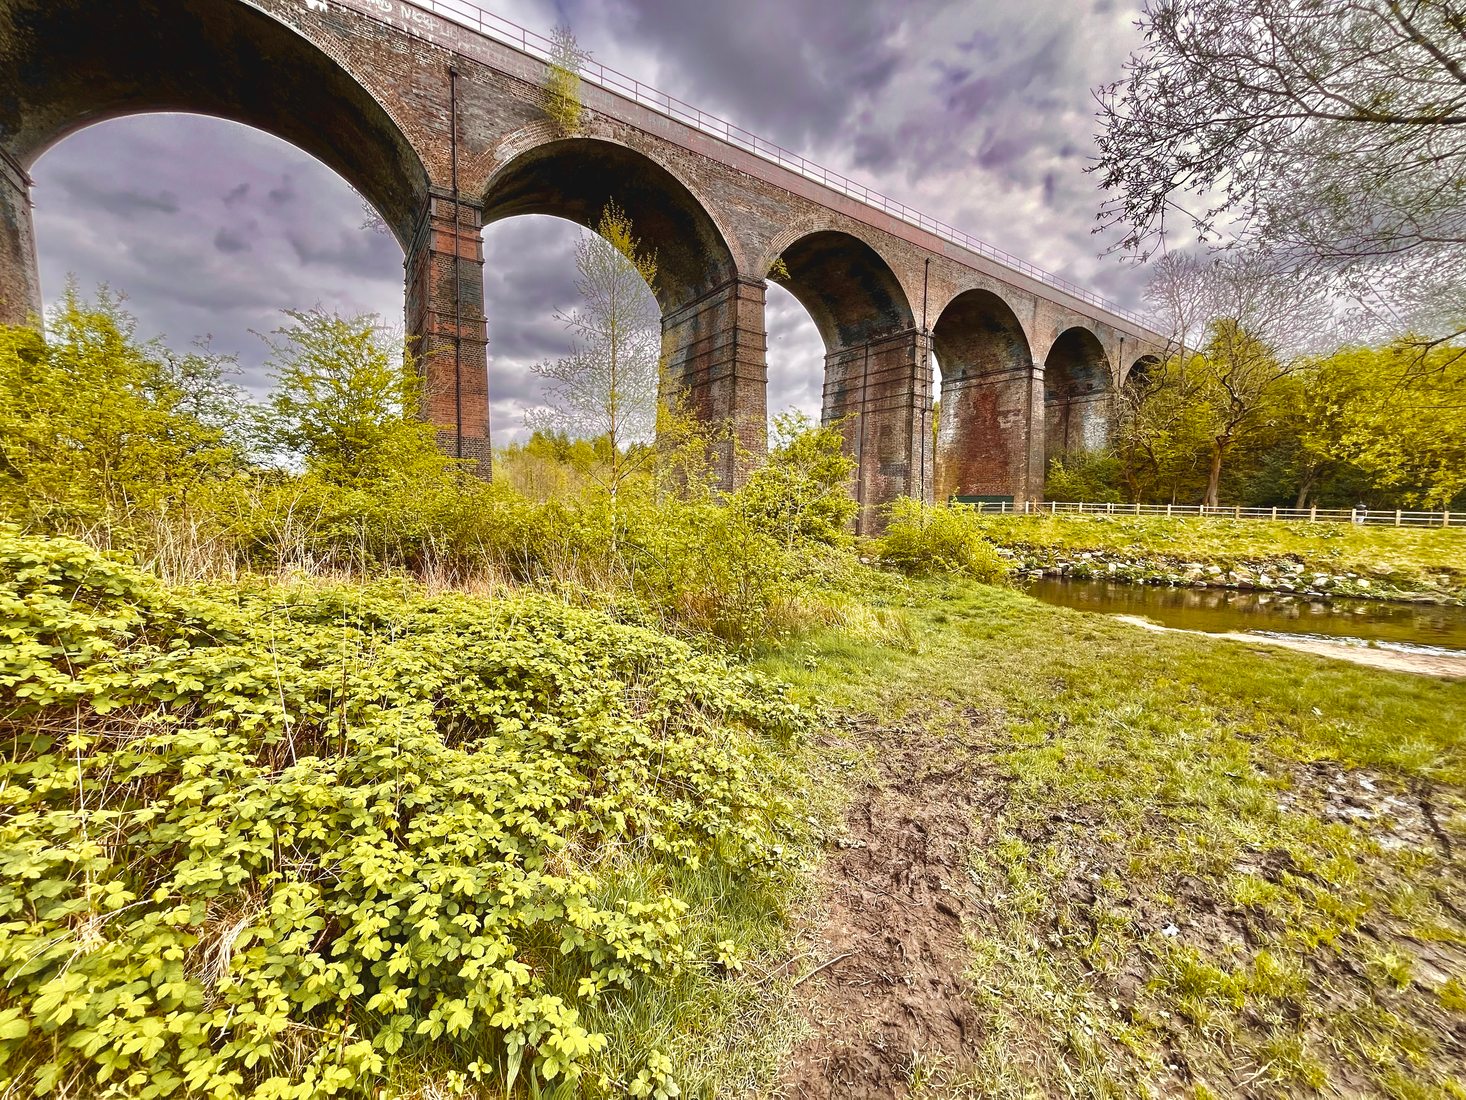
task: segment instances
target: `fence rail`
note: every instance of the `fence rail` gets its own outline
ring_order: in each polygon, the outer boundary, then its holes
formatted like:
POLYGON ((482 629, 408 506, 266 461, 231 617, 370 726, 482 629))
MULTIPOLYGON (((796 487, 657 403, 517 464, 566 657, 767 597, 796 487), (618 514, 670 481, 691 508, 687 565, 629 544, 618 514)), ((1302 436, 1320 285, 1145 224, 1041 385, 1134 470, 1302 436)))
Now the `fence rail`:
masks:
MULTIPOLYGON (((580 75, 583 79, 889 215, 1122 318, 1148 332, 1150 325, 1141 315, 1083 287, 991 245, 944 222, 937 220, 730 122, 587 57, 583 59, 580 75)), ((469 0, 399 0, 406 5, 427 11, 542 61, 552 60, 553 40, 484 9, 469 0)))
POLYGON ((1414 527, 1448 527, 1466 522, 1466 512, 1438 511, 1434 512, 1380 509, 1254 508, 1235 506, 1117 504, 1113 503, 1065 502, 961 501, 957 502, 985 514, 1065 514, 1174 517, 1197 516, 1206 518, 1349 523, 1379 526, 1414 527))

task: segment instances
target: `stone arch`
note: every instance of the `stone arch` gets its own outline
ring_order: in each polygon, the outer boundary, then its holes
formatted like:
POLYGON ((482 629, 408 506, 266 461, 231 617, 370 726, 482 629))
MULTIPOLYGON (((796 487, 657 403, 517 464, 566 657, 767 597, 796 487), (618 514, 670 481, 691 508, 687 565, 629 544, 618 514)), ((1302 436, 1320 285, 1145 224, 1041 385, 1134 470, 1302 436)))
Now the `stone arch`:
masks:
POLYGON ((970 289, 955 296, 940 312, 932 332, 933 348, 943 367, 940 420, 936 459, 937 497, 980 497, 1029 499, 1033 491, 1030 459, 1035 400, 1035 374, 1031 347, 1019 318, 1007 301, 988 289, 970 289))
POLYGON ((864 534, 880 529, 882 505, 899 495, 929 496, 931 388, 924 349, 905 290, 889 264, 870 244, 848 232, 819 228, 798 237, 779 249, 789 276, 778 280, 808 312, 825 345, 822 421, 842 424, 847 453, 856 460, 857 531, 864 534))
POLYGON ((1050 347, 1043 366, 1045 459, 1065 454, 1095 452, 1108 445, 1111 426, 1112 371, 1108 357, 1096 334, 1084 326, 1075 326, 1062 331, 1050 347))
POLYGON ((0 0, 0 142, 24 168, 60 139, 92 123, 132 114, 187 111, 246 124, 292 143, 337 172, 377 209, 405 250, 409 247, 428 195, 428 172, 410 140, 378 98, 328 53, 282 21, 240 0, 148 0, 124 5, 101 0, 0 0))
POLYGON ((784 246, 779 253, 789 271, 789 278, 781 282, 810 313, 830 353, 846 350, 913 328, 916 323, 907 296, 895 272, 872 246, 848 232, 826 229, 807 233, 784 246))
POLYGON ((1161 365, 1162 361, 1160 357, 1152 354, 1145 354, 1135 359, 1126 370, 1121 386, 1143 386, 1154 380, 1155 372, 1161 365))
POLYGON ((533 143, 503 163, 488 180, 483 195, 484 225, 516 215, 539 214, 564 218, 593 229, 607 202, 613 200, 626 211, 643 246, 656 252, 658 267, 657 299, 667 314, 725 286, 737 276, 737 265, 727 239, 708 208, 680 179, 651 157, 627 145, 601 138, 576 136, 533 143))
POLYGON ((560 217, 593 229, 607 203, 613 200, 625 211, 643 248, 656 254, 658 272, 654 290, 661 310, 665 385, 684 401, 692 413, 715 426, 730 426, 734 437, 716 445, 715 467, 725 487, 735 487, 747 473, 739 454, 757 457, 766 451, 766 375, 763 328, 763 281, 740 277, 731 247, 707 206, 667 168, 634 147, 598 136, 559 137, 531 144, 527 130, 518 138, 528 146, 513 153, 514 138, 504 144, 508 159, 488 178, 483 194, 483 224, 519 215, 536 214, 560 217))

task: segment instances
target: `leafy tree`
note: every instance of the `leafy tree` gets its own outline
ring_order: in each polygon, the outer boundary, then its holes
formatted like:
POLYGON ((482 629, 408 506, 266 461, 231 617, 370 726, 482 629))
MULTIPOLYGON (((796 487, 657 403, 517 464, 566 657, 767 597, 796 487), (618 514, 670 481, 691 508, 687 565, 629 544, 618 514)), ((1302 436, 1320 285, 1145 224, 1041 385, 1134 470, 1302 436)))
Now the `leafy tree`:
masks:
POLYGON ((1044 494, 1048 500, 1118 503, 1125 499, 1120 489, 1120 462, 1112 452, 1091 453, 1078 452, 1054 456, 1049 460, 1045 475, 1044 494))
POLYGON ((1448 348, 1431 350, 1426 371, 1419 371, 1416 349, 1396 345, 1380 349, 1347 348, 1317 362, 1311 369, 1301 439, 1313 462, 1323 469, 1354 468, 1366 483, 1404 505, 1429 509, 1445 509, 1466 491, 1466 399, 1451 364, 1455 357, 1448 348))
POLYGON ((434 428, 418 417, 422 383, 411 359, 402 346, 390 338, 375 316, 344 317, 318 310, 286 312, 290 322, 272 334, 270 364, 275 384, 262 417, 261 434, 264 447, 278 458, 303 460, 307 469, 337 484, 362 483, 397 471, 414 470, 420 473, 445 470, 452 463, 436 448, 434 428))
POLYGON ((1158 266, 1148 294, 1157 325, 1170 335, 1181 365, 1170 377, 1176 384, 1184 418, 1200 416, 1209 444, 1209 469, 1202 502, 1216 507, 1225 463, 1233 449, 1274 417, 1283 382, 1301 365, 1301 353, 1330 332, 1331 316, 1317 281, 1288 272, 1262 254, 1234 253, 1211 259, 1178 256, 1158 266), (1204 321, 1206 343, 1200 355, 1190 352, 1190 326, 1204 321))
POLYGON ((8 516, 47 530, 78 530, 96 525, 105 532, 140 512, 151 512, 184 500, 192 489, 237 468, 243 455, 234 434, 244 405, 239 391, 225 380, 226 361, 206 354, 176 355, 156 344, 138 341, 135 320, 104 290, 94 303, 83 302, 71 286, 48 317, 44 338, 28 327, 0 328, 0 503, 8 516))
POLYGON ((563 136, 570 136, 578 131, 583 110, 580 75, 582 54, 571 28, 565 24, 559 24, 553 31, 548 66, 543 87, 545 112, 563 136))
POLYGON ((1099 174, 1113 195, 1101 214, 1102 225, 1124 228, 1121 246, 1147 256, 1163 239, 1170 213, 1181 211, 1202 239, 1229 238, 1271 254, 1294 270, 1325 270, 1396 326, 1428 328, 1445 337, 1465 331, 1466 272, 1466 14, 1452 0, 1150 0, 1139 22, 1145 45, 1127 61, 1124 79, 1100 89, 1099 174))
POLYGON ((848 487, 856 464, 843 453, 843 436, 836 425, 817 426, 803 413, 791 412, 774 417, 776 440, 766 464, 755 471, 733 497, 734 506, 760 528, 770 533, 792 549, 799 540, 846 546, 851 540, 850 526, 859 508, 848 487))
POLYGON ((531 427, 606 440, 607 452, 603 471, 597 474, 613 501, 625 480, 652 460, 650 448, 633 449, 632 444, 650 439, 656 424, 661 343, 660 314, 650 291, 656 286, 657 266, 655 254, 643 252, 627 215, 612 202, 604 208, 595 233, 584 235, 576 247, 577 285, 584 307, 559 317, 576 338, 571 354, 559 360, 537 364, 531 369, 549 382, 546 406, 529 415, 531 427))
POLYGON ((1149 371, 1144 378, 1128 382, 1116 392, 1116 419, 1111 441, 1119 464, 1119 478, 1131 500, 1161 503, 1187 502, 1200 496, 1206 475, 1208 441, 1182 355, 1174 354, 1149 371))

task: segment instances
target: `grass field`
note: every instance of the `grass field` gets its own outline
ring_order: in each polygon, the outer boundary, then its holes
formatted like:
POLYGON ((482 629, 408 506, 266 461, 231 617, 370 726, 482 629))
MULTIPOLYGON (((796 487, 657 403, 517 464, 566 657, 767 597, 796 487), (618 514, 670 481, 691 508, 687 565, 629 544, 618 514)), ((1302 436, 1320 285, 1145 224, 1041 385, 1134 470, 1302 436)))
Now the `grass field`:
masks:
MULTIPOLYGON (((1466 1096, 1466 896, 1461 887, 1466 838, 1466 685, 1367 670, 1257 646, 1145 632, 1107 619, 1047 606, 1005 589, 927 582, 891 599, 910 617, 916 645, 904 648, 856 643, 828 632, 764 654, 759 664, 815 701, 913 730, 935 748, 930 767, 954 771, 947 789, 977 802, 965 887, 970 988, 981 1038, 957 1057, 916 1053, 909 1070, 917 1095, 971 1097, 1369 1095, 1415 1098, 1466 1096)), ((1440 549, 1423 538, 1408 552, 1426 560, 1440 549)), ((1353 553, 1368 532, 1348 532, 1340 546, 1353 553)), ((1219 545, 1248 535, 1207 527, 1219 545)), ((1057 538, 1056 524, 1030 525, 1057 538)))

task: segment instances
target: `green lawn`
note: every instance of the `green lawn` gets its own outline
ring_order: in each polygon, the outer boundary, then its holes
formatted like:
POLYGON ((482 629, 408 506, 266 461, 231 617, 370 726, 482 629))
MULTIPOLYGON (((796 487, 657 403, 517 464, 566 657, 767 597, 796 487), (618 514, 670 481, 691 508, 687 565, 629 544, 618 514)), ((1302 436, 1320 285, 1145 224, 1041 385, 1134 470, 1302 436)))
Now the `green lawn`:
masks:
MULTIPOLYGON (((1412 1098, 1466 1096, 1462 1036, 1466 1023, 1466 897, 1460 882, 1466 842, 1466 685, 1386 673, 1245 644, 1147 632, 1097 616, 1050 607, 1011 591, 942 581, 893 595, 920 642, 905 648, 857 643, 828 632, 762 655, 760 666, 828 705, 926 729, 934 742, 958 734, 985 763, 967 781, 995 785, 969 859, 972 902, 964 922, 983 1037, 969 1062, 924 1075, 923 1096, 1222 1096, 1337 1093, 1412 1098)), ((1339 541, 1352 551, 1376 533, 1349 531, 1339 541)), ((1409 539, 1417 559, 1436 552, 1429 538, 1409 539)), ((1261 524, 1214 534, 1239 540, 1261 524)))

